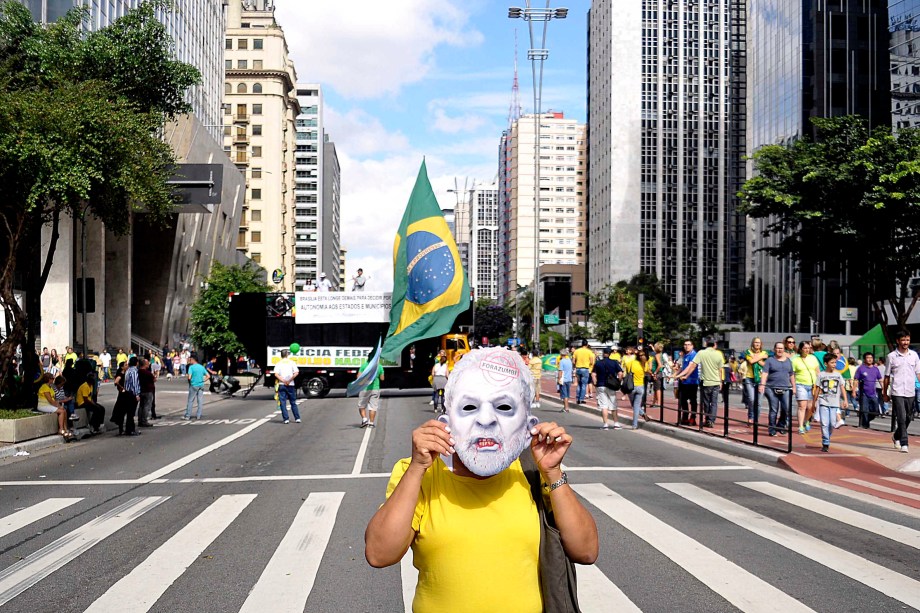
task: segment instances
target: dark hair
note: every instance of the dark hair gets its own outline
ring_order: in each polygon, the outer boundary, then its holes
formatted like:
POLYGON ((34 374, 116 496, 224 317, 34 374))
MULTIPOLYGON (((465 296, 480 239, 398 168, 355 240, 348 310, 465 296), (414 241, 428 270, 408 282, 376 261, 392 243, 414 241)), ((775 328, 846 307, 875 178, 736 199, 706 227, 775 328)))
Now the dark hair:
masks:
POLYGON ((909 331, 905 329, 900 329, 895 335, 895 340, 900 340, 903 338, 909 338, 911 335, 909 331))
POLYGON ((830 353, 826 353, 824 356, 823 360, 825 364, 826 365, 832 362, 836 362, 837 358, 834 354, 830 353))
POLYGON ((874 358, 874 354, 871 352, 867 351, 862 356, 864 360, 868 357, 870 356, 874 358))
POLYGON ((587 339, 583 339, 581 343, 581 346, 584 347, 588 346, 589 344, 587 339))
POLYGON ((136 367, 138 363, 138 359, 137 356, 133 356, 129 358, 129 367, 136 367))

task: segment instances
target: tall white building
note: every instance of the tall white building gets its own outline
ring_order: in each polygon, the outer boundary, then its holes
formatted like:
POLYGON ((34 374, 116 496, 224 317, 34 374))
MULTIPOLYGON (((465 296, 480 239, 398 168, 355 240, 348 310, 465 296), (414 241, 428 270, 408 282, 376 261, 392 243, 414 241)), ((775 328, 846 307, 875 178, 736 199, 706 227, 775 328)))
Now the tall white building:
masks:
POLYGON ((476 298, 488 298, 496 301, 500 298, 499 287, 499 193, 498 184, 494 182, 490 184, 475 183, 469 191, 468 205, 470 228, 470 238, 468 254, 469 265, 467 270, 470 284, 475 290, 476 298))
MULTIPOLYGON (((585 125, 565 117, 563 113, 549 111, 540 116, 539 260, 540 264, 556 264, 571 265, 584 264, 587 252, 586 235, 586 146, 585 125)), ((535 270, 535 240, 534 171, 535 117, 531 113, 515 121, 507 134, 503 135, 499 177, 511 187, 500 207, 500 226, 507 229, 508 241, 501 246, 501 274, 506 276, 506 287, 502 288, 507 297, 519 288, 532 284, 535 270)))
POLYGON ((676 303, 687 305, 694 317, 718 321, 737 321, 738 296, 744 285, 744 220, 737 212, 737 192, 744 178, 745 114, 745 4, 743 0, 629 1, 595 0, 589 13, 588 54, 588 80, 590 223, 589 292, 642 272, 655 274, 676 303))
POLYGON ((323 189, 321 225, 323 235, 321 253, 321 269, 338 279, 339 286, 345 287, 347 280, 344 268, 345 251, 341 244, 341 173, 335 145, 329 138, 329 134, 325 134, 323 169, 323 189))

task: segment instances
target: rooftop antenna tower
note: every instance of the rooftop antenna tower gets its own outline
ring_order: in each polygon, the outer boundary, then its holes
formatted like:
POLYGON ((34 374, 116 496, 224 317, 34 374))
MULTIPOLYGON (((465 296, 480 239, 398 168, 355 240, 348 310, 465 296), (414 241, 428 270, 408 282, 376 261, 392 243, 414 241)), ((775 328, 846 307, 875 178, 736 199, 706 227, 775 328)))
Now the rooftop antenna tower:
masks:
POLYGON ((522 111, 519 94, 518 67, 517 61, 518 53, 517 30, 515 27, 514 34, 514 72, 512 88, 512 95, 509 108, 508 123, 509 127, 521 117, 522 111))

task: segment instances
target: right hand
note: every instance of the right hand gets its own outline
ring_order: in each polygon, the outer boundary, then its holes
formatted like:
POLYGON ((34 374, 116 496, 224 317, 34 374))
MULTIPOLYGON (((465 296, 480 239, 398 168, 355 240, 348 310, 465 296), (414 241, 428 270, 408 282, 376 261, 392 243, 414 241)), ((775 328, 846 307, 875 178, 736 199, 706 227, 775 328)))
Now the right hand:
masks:
POLYGON ((411 463, 416 465, 423 470, 427 470, 431 466, 438 455, 444 455, 448 456, 454 453, 454 440, 450 435, 450 429, 445 423, 435 420, 429 420, 412 432, 412 454, 411 463))

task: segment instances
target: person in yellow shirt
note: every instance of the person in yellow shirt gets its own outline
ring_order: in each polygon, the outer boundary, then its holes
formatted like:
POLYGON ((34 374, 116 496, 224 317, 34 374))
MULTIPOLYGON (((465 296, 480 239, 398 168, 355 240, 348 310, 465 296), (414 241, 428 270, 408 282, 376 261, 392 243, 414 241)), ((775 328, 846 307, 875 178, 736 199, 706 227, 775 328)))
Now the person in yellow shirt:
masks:
POLYGON ((587 390, 587 385, 590 379, 590 373, 593 368, 596 357, 594 353, 591 349, 587 340, 583 340, 580 348, 575 350, 573 354, 573 363, 577 380, 577 385, 576 402, 579 404, 584 404, 587 390))
POLYGON ((118 367, 123 363, 128 363, 128 358, 127 354, 122 350, 124 349, 119 348, 116 357, 116 367, 118 367))
POLYGON ((86 381, 79 387, 76 393, 76 407, 86 409, 91 434, 98 434, 102 433, 101 426, 104 422, 105 414, 105 408, 93 400, 93 390, 96 379, 94 373, 88 373, 86 377, 86 381))
POLYGON ((429 420, 412 433, 412 455, 395 463, 387 489, 386 500, 369 522, 365 534, 365 557, 371 566, 381 568, 397 564, 411 546, 414 566, 420 570, 411 609, 417 613, 500 611, 514 613, 542 613, 539 558, 541 522, 531 484, 552 509, 566 555, 577 564, 593 564, 598 554, 597 528, 593 518, 569 486, 561 464, 573 438, 556 422, 538 423, 528 409, 532 394, 532 378, 520 355, 497 348, 472 350, 459 364, 448 381, 446 391, 447 421, 429 420))
POLYGON ((648 422, 649 419, 643 408, 643 403, 645 392, 645 382, 647 358, 644 350, 639 350, 636 354, 632 355, 632 359, 624 361, 623 369, 624 373, 624 379, 632 377, 633 389, 627 393, 633 410, 633 420, 632 427, 634 430, 638 428, 638 422, 640 415, 648 422))
POLYGON ((815 411, 813 393, 813 388, 817 380, 821 367, 813 351, 811 343, 803 340, 799 345, 799 353, 792 357, 791 363, 795 377, 795 396, 798 403, 798 412, 799 434, 805 434, 811 427, 810 420, 815 411))
POLYGON ((542 375, 543 364, 540 351, 537 347, 532 352, 529 360, 528 365, 533 381, 534 397, 530 408, 539 408, 540 404, 540 399, 542 375))

